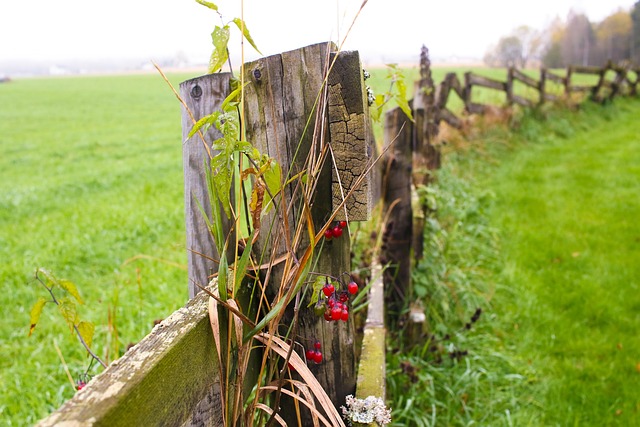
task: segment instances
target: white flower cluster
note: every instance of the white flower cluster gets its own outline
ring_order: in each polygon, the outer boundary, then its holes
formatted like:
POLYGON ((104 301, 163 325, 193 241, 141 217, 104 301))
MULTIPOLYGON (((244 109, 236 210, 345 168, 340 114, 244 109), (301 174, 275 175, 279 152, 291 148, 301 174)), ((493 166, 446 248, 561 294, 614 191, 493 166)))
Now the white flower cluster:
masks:
POLYGON ((391 411, 386 408, 384 401, 380 398, 374 396, 370 396, 365 399, 354 398, 351 394, 346 397, 346 406, 341 407, 343 414, 348 421, 366 424, 371 423, 375 421, 379 426, 383 427, 391 422, 391 411))

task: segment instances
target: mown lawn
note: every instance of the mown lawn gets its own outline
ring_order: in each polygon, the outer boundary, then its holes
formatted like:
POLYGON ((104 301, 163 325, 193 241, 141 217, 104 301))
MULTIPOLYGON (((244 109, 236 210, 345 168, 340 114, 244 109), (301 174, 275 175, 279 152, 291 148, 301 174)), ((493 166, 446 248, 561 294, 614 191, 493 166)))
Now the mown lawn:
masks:
POLYGON ((498 166, 487 169, 480 186, 495 192, 495 201, 490 212, 491 223, 500 231, 504 264, 502 275, 508 290, 494 298, 495 309, 506 319, 507 341, 529 371, 527 393, 520 398, 524 406, 513 425, 551 426, 582 425, 637 425, 640 409, 640 344, 637 331, 640 320, 640 222, 640 120, 639 100, 619 100, 612 106, 585 105, 583 111, 558 113, 545 124, 537 122, 524 123, 519 135, 523 140, 515 151, 503 150, 498 166))
POLYGON ((431 338, 404 346, 392 340, 388 357, 388 389, 392 397, 396 425, 408 426, 497 425, 522 426, 635 426, 640 415, 640 344, 636 336, 640 317, 638 290, 640 282, 640 200, 637 196, 640 186, 640 104, 638 99, 617 99, 613 105, 584 104, 578 111, 552 109, 516 115, 510 129, 494 119, 477 121, 481 129, 465 140, 451 134, 433 191, 438 208, 426 231, 425 259, 419 263, 413 276, 414 285, 426 290, 425 305, 431 338), (484 310, 479 322, 467 330, 464 326, 476 306, 484 310), (469 353, 458 361, 451 353, 461 348, 469 353))
POLYGON ((531 379, 536 383, 531 401, 541 406, 533 425, 634 425, 640 415, 640 342, 637 334, 640 323, 640 197, 640 106, 637 101, 619 100, 614 107, 596 108, 591 105, 586 113, 577 115, 577 123, 566 122, 566 138, 541 134, 539 141, 524 149, 502 164, 487 183, 497 193, 493 219, 504 235, 504 252, 513 292, 504 309, 513 320, 512 339, 519 355, 530 363, 535 375, 531 379))

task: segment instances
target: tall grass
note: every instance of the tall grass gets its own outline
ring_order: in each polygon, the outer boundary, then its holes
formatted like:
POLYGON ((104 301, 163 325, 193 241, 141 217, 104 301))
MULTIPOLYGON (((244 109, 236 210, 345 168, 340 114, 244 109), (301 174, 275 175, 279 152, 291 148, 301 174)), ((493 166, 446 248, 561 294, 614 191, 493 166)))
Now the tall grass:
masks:
POLYGON ((435 195, 439 209, 426 234, 431 246, 413 278, 419 286, 425 286, 429 331, 422 342, 410 346, 397 344, 403 335, 396 335, 389 361, 389 388, 398 425, 634 425, 638 415, 638 350, 632 325, 637 318, 634 294, 637 283, 637 245, 633 236, 640 235, 635 221, 640 208, 633 195, 638 183, 638 100, 621 99, 608 106, 584 104, 578 112, 551 108, 528 112, 513 118, 511 130, 492 121, 469 141, 451 140, 453 145, 445 147, 444 169, 439 172, 435 195), (483 307, 482 317, 467 330, 465 325, 474 307, 483 307), (469 351, 465 357, 457 357, 461 349, 469 351))
POLYGON ((431 191, 437 205, 437 213, 428 220, 425 232, 425 257, 417 266, 412 275, 414 291, 419 297, 427 315, 427 330, 418 342, 408 342, 403 330, 392 333, 388 363, 387 383, 392 402, 394 425, 404 426, 505 425, 509 424, 509 414, 518 410, 521 403, 518 396, 524 384, 521 368, 500 337, 501 329, 500 314, 493 308, 493 295, 503 291, 504 286, 494 274, 501 264, 497 231, 490 225, 488 213, 494 196, 490 191, 478 188, 457 173, 458 163, 447 158, 438 174, 438 181, 431 191))

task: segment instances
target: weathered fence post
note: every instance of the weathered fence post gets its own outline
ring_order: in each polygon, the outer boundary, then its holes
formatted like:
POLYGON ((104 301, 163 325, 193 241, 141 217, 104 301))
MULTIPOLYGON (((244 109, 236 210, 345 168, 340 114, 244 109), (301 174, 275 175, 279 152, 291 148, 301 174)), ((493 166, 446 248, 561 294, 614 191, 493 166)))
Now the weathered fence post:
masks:
MULTIPOLYGON (((412 105, 414 118, 413 133, 412 180, 415 189, 429 184, 432 180, 432 171, 440 167, 440 152, 434 144, 439 130, 435 97, 435 86, 431 75, 430 62, 427 49, 424 45, 421 50, 420 65, 421 79, 415 83, 414 97, 412 105)), ((415 260, 421 259, 423 255, 423 246, 424 238, 423 234, 425 218, 429 215, 428 206, 423 202, 422 206, 417 206, 413 213, 414 219, 412 246, 415 260)))
MULTIPOLYGON (((300 173, 309 175, 316 172, 309 169, 324 152, 328 152, 324 165, 317 175, 318 183, 312 200, 303 200, 298 178, 284 188, 284 199, 279 208, 262 217, 262 231, 254 246, 255 257, 263 262, 295 256, 310 242, 306 239, 291 253, 287 252, 286 234, 292 235, 298 221, 302 221, 299 208, 303 202, 310 203, 315 230, 319 229, 346 196, 350 195, 337 217, 355 221, 368 219, 372 201, 369 186, 354 187, 359 176, 365 172, 371 160, 373 150, 362 70, 357 52, 342 52, 334 54, 336 47, 331 43, 322 43, 256 60, 245 65, 245 81, 249 82, 245 91, 245 114, 247 139, 261 152, 275 159, 281 167, 285 180, 300 173), (274 232, 268 231, 274 223, 274 232)), ((314 313, 307 297, 298 302, 297 315, 292 308, 281 321, 286 328, 293 325, 294 338, 308 347, 316 340, 320 341, 325 356, 321 365, 309 365, 321 384, 336 406, 344 404, 345 396, 355 392, 355 349, 353 318, 346 322, 328 322, 314 313)), ((313 266, 313 272, 346 279, 350 270, 350 237, 348 226, 341 237, 323 241, 321 254, 313 266)), ((277 292, 283 274, 282 265, 274 265, 268 270, 270 286, 266 295, 270 300, 277 292)), ((292 423, 295 416, 292 404, 283 398, 283 404, 291 409, 281 414, 292 423)), ((304 410, 302 419, 309 425, 310 415, 304 410)))
POLYGON ((507 104, 508 106, 512 106, 514 102, 513 98, 514 92, 513 94, 514 72, 514 68, 515 67, 511 66, 508 68, 506 86, 506 96, 507 104))
MULTIPOLYGON (((183 156, 184 178, 185 215, 187 235, 188 278, 189 298, 193 298, 200 290, 199 286, 207 286, 212 273, 217 272, 217 260, 220 256, 219 251, 215 246, 204 215, 211 220, 211 204, 208 193, 205 170, 210 167, 211 142, 223 135, 215 126, 209 127, 205 134, 199 133, 188 139, 188 135, 196 121, 217 111, 230 92, 230 72, 206 75, 183 82, 180 86, 180 95, 186 105, 182 109, 183 156)), ((223 228, 229 229, 228 222, 223 228)))
POLYGON ((403 111, 399 107, 386 113, 384 127, 384 147, 393 144, 384 161, 383 186, 383 214, 386 220, 380 261, 382 265, 389 264, 384 274, 385 290, 390 299, 388 303, 388 313, 397 316, 402 308, 410 288, 411 270, 411 255, 413 219, 411 185, 412 161, 412 123, 403 111))
POLYGON ((546 87, 547 73, 545 68, 541 67, 540 70, 540 79, 538 87, 539 94, 539 98, 538 105, 540 105, 544 104, 547 99, 546 92, 546 87))
POLYGON ((573 66, 569 65, 567 68, 566 76, 564 80, 565 92, 566 101, 570 103, 571 102, 572 90, 571 92, 572 82, 573 66))

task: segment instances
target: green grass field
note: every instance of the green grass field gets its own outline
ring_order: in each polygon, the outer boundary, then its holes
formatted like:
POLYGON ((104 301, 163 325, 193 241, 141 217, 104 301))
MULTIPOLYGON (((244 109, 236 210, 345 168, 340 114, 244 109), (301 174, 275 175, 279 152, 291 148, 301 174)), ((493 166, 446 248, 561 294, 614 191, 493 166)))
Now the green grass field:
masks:
MULTIPOLYGON (((0 418, 10 425, 31 425, 74 394, 53 344, 60 346, 74 378, 86 369, 88 359, 66 327, 54 306, 47 306, 34 335, 27 339, 30 308, 38 297, 47 293, 34 282, 33 274, 38 266, 50 269, 58 276, 75 282, 86 302, 79 313, 96 324, 95 347, 101 356, 110 359, 149 332, 155 319, 162 318, 185 303, 187 296, 186 259, 185 255, 180 107, 173 94, 159 75, 16 80, 0 86, 0 279, 2 289, 0 301, 5 312, 0 344, 4 350, 0 365, 0 418), (126 261, 141 255, 155 258, 126 261)), ((191 76, 171 76, 175 84, 191 76)))
MULTIPOLYGON (((640 123, 637 119, 640 109, 638 99, 618 99, 613 106, 586 104, 578 111, 548 111, 542 114, 527 114, 520 121, 518 129, 510 133, 496 125, 472 142, 478 145, 461 150, 449 150, 441 176, 446 190, 452 175, 463 180, 453 185, 467 189, 467 196, 458 199, 482 200, 481 215, 452 217, 460 222, 446 228, 450 232, 485 224, 498 234, 500 255, 486 264, 487 250, 475 250, 476 258, 487 269, 478 289, 491 282, 495 291, 488 300, 491 328, 498 341, 494 347, 481 349, 482 355, 497 347, 521 379, 508 387, 486 387, 483 391, 513 391, 513 400, 495 408, 510 416, 487 425, 566 426, 637 425, 640 408, 640 347, 636 338, 636 326, 639 320, 637 289, 639 284, 640 228, 636 220, 640 215, 640 203, 637 196, 640 179, 640 123)), ((460 375, 458 383, 448 378, 453 393, 469 385, 460 375)), ((473 420, 478 421, 487 405, 477 407, 473 420)), ((445 421, 437 425, 462 425, 466 423, 445 421)), ((494 378, 503 371, 495 364, 494 378)), ((478 234, 479 238, 490 243, 492 238, 478 234)), ((449 238, 454 242, 461 239, 454 235, 449 238)), ((465 265, 468 261, 457 261, 455 265, 465 265)), ((448 396, 445 389, 439 397, 448 396)))
POLYGON ((637 294, 640 283, 640 200, 638 196, 640 177, 640 106, 637 100, 617 100, 615 106, 601 107, 589 104, 581 113, 565 114, 555 120, 556 130, 542 127, 531 144, 510 155, 482 184, 495 192, 496 198, 492 213, 493 224, 502 231, 506 278, 511 292, 500 299, 498 307, 510 321, 509 339, 519 357, 526 361, 532 371, 528 409, 521 414, 519 425, 591 425, 636 425, 640 409, 640 343, 637 338, 637 328, 640 321, 640 299, 637 294))

